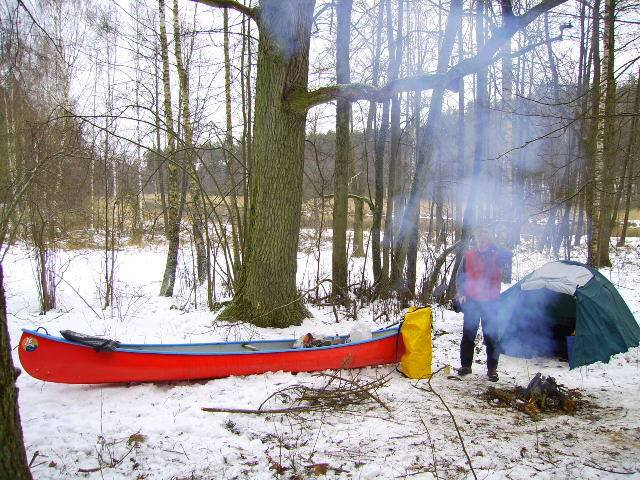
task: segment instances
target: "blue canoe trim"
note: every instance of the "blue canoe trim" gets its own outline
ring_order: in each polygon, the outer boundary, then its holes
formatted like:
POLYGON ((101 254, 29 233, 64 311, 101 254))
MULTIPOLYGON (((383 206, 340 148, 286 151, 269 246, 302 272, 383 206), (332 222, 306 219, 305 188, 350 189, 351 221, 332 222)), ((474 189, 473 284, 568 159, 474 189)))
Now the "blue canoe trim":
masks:
MULTIPOLYGON (((179 344, 121 344, 112 352, 103 352, 106 353, 112 353, 117 352, 143 354, 178 355, 203 356, 240 355, 249 355, 294 352, 299 352, 301 353, 318 350, 323 350, 348 347, 380 341, 399 334, 399 327, 396 326, 385 329, 381 329, 371 333, 375 334, 383 334, 379 337, 356 342, 352 342, 333 345, 309 348, 296 348, 272 350, 254 350, 231 352, 177 352, 154 350, 142 350, 126 347, 183 347, 191 345, 198 347, 223 345, 264 344, 286 342, 293 342, 297 339, 251 340, 228 342, 195 343, 179 344)), ((93 348, 79 343, 69 341, 64 338, 45 334, 33 330, 22 328, 24 333, 54 341, 93 350, 93 348)), ((341 335, 342 339, 349 335, 341 335)))

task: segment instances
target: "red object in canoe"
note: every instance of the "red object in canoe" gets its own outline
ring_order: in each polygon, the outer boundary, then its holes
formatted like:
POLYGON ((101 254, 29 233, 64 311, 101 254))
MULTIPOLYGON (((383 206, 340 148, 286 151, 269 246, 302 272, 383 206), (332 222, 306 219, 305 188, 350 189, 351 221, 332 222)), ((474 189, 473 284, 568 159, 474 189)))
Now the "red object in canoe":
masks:
POLYGON ((399 328, 395 327, 373 332, 373 338, 368 340, 313 348, 293 348, 293 340, 269 340, 238 342, 167 345, 163 344, 120 344, 112 351, 97 351, 89 346, 33 331, 24 329, 19 346, 19 355, 23 368, 32 376, 38 379, 51 382, 75 384, 169 381, 208 379, 239 375, 247 375, 278 371, 297 372, 310 372, 330 369, 357 368, 398 362, 404 350, 399 328))

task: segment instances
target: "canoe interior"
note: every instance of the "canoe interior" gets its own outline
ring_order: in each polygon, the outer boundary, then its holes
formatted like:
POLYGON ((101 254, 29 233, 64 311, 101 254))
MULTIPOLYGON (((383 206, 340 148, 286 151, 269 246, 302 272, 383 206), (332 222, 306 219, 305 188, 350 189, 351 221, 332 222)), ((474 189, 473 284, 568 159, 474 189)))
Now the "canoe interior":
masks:
MULTIPOLYGON (((295 339, 273 340, 260 340, 232 342, 182 344, 121 344, 115 351, 122 351, 146 353, 177 354, 194 354, 198 355, 215 354, 271 352, 330 349, 370 342, 398 334, 398 328, 394 327, 372 332, 372 339, 351 343, 341 343, 334 345, 309 348, 294 348, 295 339)), ((75 342, 70 342, 62 338, 43 334, 32 330, 22 329, 26 333, 70 344, 90 348, 75 342)), ((329 338, 347 339, 348 335, 329 338)))

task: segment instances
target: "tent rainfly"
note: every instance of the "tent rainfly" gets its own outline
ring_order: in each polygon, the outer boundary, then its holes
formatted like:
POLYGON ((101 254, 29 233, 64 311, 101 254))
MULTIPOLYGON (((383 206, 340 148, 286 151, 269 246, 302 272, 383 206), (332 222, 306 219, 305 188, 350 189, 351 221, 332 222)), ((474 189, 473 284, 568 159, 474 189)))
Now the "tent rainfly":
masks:
POLYGON ((547 263, 501 294, 497 325, 501 351, 507 355, 526 358, 546 356, 559 356, 568 358, 570 369, 600 361, 607 363, 612 355, 624 352, 640 344, 640 326, 613 284, 595 269, 581 263, 569 261, 556 261, 547 263))

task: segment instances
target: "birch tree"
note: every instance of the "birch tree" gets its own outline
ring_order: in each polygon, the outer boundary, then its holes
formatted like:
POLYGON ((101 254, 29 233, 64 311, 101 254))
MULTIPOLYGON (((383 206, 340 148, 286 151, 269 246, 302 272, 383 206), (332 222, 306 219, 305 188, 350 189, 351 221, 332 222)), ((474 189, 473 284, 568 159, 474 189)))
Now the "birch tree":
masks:
POLYGON ((162 78, 164 101, 164 128, 166 132, 166 143, 164 154, 166 160, 168 177, 167 208, 167 222, 166 231, 169 244, 160 295, 169 297, 173 295, 177 266, 177 262, 180 239, 180 226, 182 213, 180 172, 176 150, 176 143, 172 105, 170 71, 167 33, 165 15, 165 0, 158 0, 160 39, 160 51, 162 62, 162 78))

